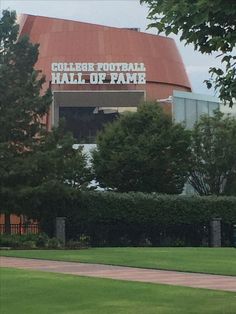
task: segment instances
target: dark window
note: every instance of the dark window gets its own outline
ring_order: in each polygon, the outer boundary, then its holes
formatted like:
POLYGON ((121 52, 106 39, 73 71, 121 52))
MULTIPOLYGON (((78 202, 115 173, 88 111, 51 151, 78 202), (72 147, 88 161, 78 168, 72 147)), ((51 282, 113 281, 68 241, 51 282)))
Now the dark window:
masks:
POLYGON ((93 107, 59 107, 59 119, 65 118, 66 130, 72 132, 73 136, 78 140, 78 143, 95 143, 95 139, 98 131, 102 130, 105 124, 113 121, 120 115, 115 110, 107 109, 101 110, 101 108, 93 107))

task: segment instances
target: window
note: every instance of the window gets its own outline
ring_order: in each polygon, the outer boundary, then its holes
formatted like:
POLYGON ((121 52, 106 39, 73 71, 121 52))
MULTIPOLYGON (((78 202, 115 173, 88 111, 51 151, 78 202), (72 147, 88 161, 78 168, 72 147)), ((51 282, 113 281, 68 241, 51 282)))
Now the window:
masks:
POLYGON ((115 110, 100 110, 96 107, 59 107, 59 119, 65 118, 65 126, 66 130, 72 132, 73 136, 78 140, 78 143, 95 143, 96 136, 98 131, 102 130, 106 123, 114 121, 120 114, 115 110))

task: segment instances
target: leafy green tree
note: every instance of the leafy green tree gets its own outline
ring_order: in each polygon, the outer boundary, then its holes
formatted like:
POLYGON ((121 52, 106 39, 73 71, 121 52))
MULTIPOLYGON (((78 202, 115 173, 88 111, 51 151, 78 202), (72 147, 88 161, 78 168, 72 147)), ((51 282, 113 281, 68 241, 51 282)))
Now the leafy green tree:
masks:
POLYGON ((76 189, 80 189, 87 188, 88 183, 92 180, 90 169, 88 165, 87 157, 83 152, 83 145, 78 148, 74 148, 75 140, 71 134, 72 133, 65 133, 63 123, 58 128, 54 129, 43 138, 42 137, 41 142, 34 154, 32 164, 34 168, 32 172, 33 175, 32 180, 34 186, 38 186, 41 184, 52 182, 57 182, 67 187, 70 187, 76 189))
POLYGON ((123 115, 115 122, 106 126, 104 131, 100 133, 97 139, 97 149, 93 154, 93 163, 96 179, 102 187, 110 188, 122 192, 133 191, 169 193, 172 194, 181 193, 187 176, 187 167, 189 156, 189 133, 181 125, 173 123, 170 115, 165 114, 161 108, 156 104, 149 104, 147 103, 139 107, 137 113, 127 113, 123 115))
POLYGON ((19 28, 16 22, 16 13, 4 10, 0 22, 0 123, 1 127, 0 138, 0 211, 6 214, 6 221, 9 229, 9 217, 10 213, 22 213, 23 209, 16 200, 22 190, 38 187, 46 183, 49 184, 56 181, 62 185, 67 185, 75 187, 80 187, 88 181, 88 170, 85 165, 85 157, 81 150, 74 150, 72 146, 73 142, 73 138, 69 135, 64 136, 62 129, 55 130, 51 133, 46 131, 43 119, 48 112, 51 101, 51 93, 48 89, 43 95, 42 89, 45 82, 45 78, 40 71, 35 70, 34 66, 38 57, 38 45, 30 43, 28 37, 25 36, 18 39, 18 32, 19 28))
POLYGON ((195 126, 192 132, 191 148, 192 154, 190 165, 190 183, 200 195, 208 195, 213 194, 217 195, 228 194, 236 194, 236 191, 233 192, 233 187, 236 177, 236 119, 228 116, 225 117, 223 113, 216 111, 213 117, 203 116, 195 126))
MULTIPOLYGON (((0 181, 1 211, 9 212, 16 208, 15 197, 16 190, 25 184, 25 180, 28 174, 28 166, 26 161, 31 154, 34 146, 38 145, 39 138, 36 134, 40 135, 42 127, 41 121, 43 116, 47 111, 51 101, 50 93, 40 96, 40 91, 44 82, 44 77, 39 77, 40 73, 34 70, 34 65, 37 60, 38 54, 38 46, 30 43, 26 37, 17 40, 19 26, 16 23, 16 16, 15 12, 3 11, 0 23, 0 121, 1 128, 0 137, 0 181)), ((9 225, 9 215, 6 215, 7 223, 9 225)))
POLYGON ((146 3, 149 8, 149 13, 148 18, 152 20, 149 27, 154 27, 158 29, 159 33, 164 32, 168 35, 172 33, 176 34, 180 33, 180 39, 187 44, 193 43, 195 49, 205 54, 209 54, 215 51, 219 53, 218 57, 222 60, 223 68, 209 68, 212 75, 212 79, 206 82, 209 89, 212 85, 212 80, 214 77, 215 88, 219 90, 220 98, 225 102, 229 102, 231 107, 233 104, 233 98, 236 98, 236 57, 235 53, 236 37, 236 4, 235 0, 194 0, 190 1, 186 0, 173 0, 169 1, 163 0, 141 0, 141 3, 146 3))

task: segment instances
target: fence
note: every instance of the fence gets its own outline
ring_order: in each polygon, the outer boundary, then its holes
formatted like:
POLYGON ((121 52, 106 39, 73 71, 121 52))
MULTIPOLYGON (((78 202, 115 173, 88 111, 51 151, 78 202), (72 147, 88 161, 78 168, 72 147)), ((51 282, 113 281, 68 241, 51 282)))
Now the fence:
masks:
MULTIPOLYGON (((10 228, 10 234, 21 234, 19 235, 28 234, 38 234, 39 232, 39 225, 36 223, 32 224, 11 224, 9 230, 10 228)), ((4 224, 0 224, 0 234, 5 234, 6 232, 6 225, 4 224)))

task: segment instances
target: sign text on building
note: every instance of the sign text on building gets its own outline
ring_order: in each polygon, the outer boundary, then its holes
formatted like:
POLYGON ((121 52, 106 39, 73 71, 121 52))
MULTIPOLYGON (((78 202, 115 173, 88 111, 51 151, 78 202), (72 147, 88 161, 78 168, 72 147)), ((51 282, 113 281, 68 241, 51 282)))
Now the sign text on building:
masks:
POLYGON ((51 68, 52 72, 51 77, 52 84, 146 84, 146 71, 144 63, 52 63, 51 68))

